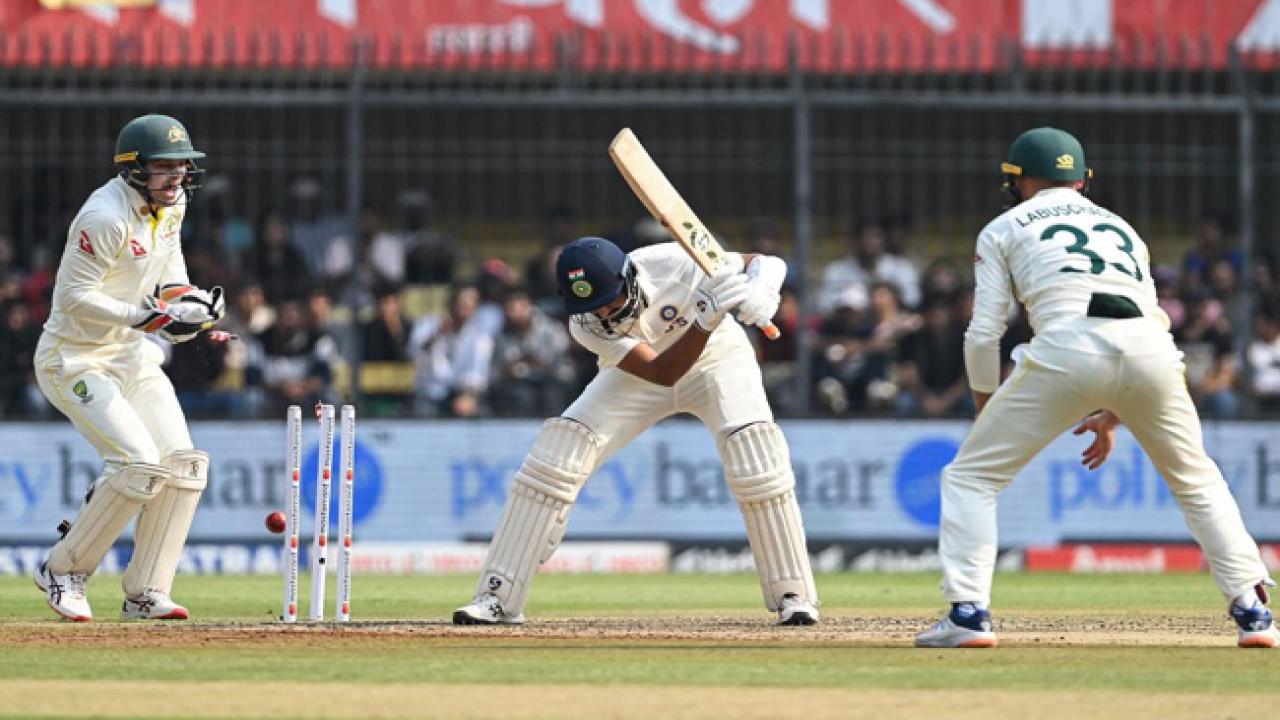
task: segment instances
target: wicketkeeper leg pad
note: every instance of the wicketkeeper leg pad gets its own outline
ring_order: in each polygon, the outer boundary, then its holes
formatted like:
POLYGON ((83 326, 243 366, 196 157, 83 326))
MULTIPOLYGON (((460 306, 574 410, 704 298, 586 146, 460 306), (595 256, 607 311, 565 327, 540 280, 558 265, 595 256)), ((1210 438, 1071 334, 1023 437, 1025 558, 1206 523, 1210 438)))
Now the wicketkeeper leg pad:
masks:
POLYGON ((50 551, 48 566, 53 574, 93 573, 129 522, 142 506, 157 496, 168 482, 169 472, 165 466, 146 463, 131 463, 123 465, 109 465, 106 472, 96 481, 85 504, 64 536, 50 551))
POLYGON ((169 480, 156 496, 143 507, 136 527, 133 556, 123 576, 122 586, 127 596, 140 596, 147 587, 170 594, 176 569, 191 526, 199 499, 207 484, 209 457, 207 453, 197 450, 179 450, 165 457, 161 462, 170 472, 169 480))
POLYGON ((493 593, 501 599, 503 610, 511 617, 521 613, 535 572, 553 553, 564 536, 571 508, 582 487, 595 468, 600 452, 600 440, 591 430, 579 422, 564 418, 554 418, 546 421, 530 452, 517 472, 502 514, 489 548, 485 566, 476 592, 493 593))
POLYGON ((819 604, 810 564, 803 525, 794 489, 795 482, 785 438, 777 425, 771 422, 751 424, 736 431, 724 441, 722 451, 726 480, 738 500, 745 522, 767 609, 779 611, 784 594, 794 594, 816 606, 819 604))

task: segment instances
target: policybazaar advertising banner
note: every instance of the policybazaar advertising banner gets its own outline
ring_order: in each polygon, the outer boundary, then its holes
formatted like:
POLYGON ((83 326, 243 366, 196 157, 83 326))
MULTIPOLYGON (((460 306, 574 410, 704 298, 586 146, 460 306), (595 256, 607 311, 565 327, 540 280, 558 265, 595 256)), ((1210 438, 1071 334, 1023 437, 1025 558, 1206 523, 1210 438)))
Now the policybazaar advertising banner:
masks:
POLYGON ((773 0, 270 0, 0 0, 0 60, 8 64, 275 65, 344 65, 352 62, 352 40, 366 41, 374 66, 447 68, 482 55, 486 67, 549 70, 568 57, 579 66, 603 70, 654 68, 701 70, 730 68, 786 70, 792 44, 799 64, 811 70, 996 69, 1009 62, 1004 46, 1011 43, 1032 51, 1030 63, 1063 63, 1069 56, 1035 54, 1039 51, 1084 50, 1110 62, 1140 65, 1154 61, 1154 44, 1176 54, 1180 65, 1222 65, 1232 44, 1245 51, 1274 51, 1280 44, 1280 2, 1273 0, 773 0))
MULTIPOLYGON (((359 543, 486 542, 496 524, 512 477, 540 429, 537 421, 360 421, 355 452, 355 537, 359 543)), ((781 424, 790 443, 803 517, 813 542, 905 541, 931 545, 938 531, 940 471, 954 454, 969 424, 961 422, 792 421, 781 424)), ((672 420, 653 428, 603 465, 584 487, 571 517, 567 538, 580 541, 623 540, 688 542, 743 539, 743 522, 707 430, 694 421, 672 420)), ((1053 443, 1015 479, 999 500, 1000 543, 1005 547, 1051 546, 1070 541, 1183 542, 1191 540, 1174 499, 1138 445, 1123 431, 1113 456, 1098 472, 1087 470, 1078 461, 1087 439, 1066 435, 1053 443)), ((74 517, 100 464, 93 450, 67 423, 30 424, 0 423, 0 544, 31 546, 51 544, 59 520, 74 517)), ((285 505, 284 421, 192 424, 196 445, 212 454, 209 487, 201 500, 191 538, 197 543, 277 544, 262 526, 266 514, 285 505)), ((1273 423, 1225 423, 1206 426, 1206 442, 1239 502, 1247 526, 1260 541, 1280 540, 1280 425, 1273 423)), ((303 537, 309 539, 317 471, 315 421, 305 423, 302 477, 303 537)))

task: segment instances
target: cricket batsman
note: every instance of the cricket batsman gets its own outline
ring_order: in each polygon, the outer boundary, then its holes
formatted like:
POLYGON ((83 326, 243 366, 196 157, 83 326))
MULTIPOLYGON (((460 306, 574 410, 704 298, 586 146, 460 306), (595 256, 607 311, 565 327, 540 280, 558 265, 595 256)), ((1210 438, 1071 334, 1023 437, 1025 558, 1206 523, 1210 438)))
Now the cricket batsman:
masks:
POLYGON ((764 327, 776 312, 787 265, 779 257, 731 254, 734 271, 708 278, 677 243, 667 243, 641 248, 627 255, 607 239, 586 236, 564 247, 557 260, 556 275, 575 340, 598 356, 599 374, 560 417, 547 420, 515 477, 490 546, 474 600, 453 613, 454 624, 518 624, 524 621, 523 610, 535 572, 553 553, 565 533, 569 513, 584 483, 601 464, 643 431, 667 416, 688 412, 699 418, 715 436, 727 480, 743 514, 767 608, 785 625, 810 625, 818 622, 818 604, 786 441, 771 414, 752 346, 739 322, 764 327), (737 321, 726 314, 736 309, 737 321))
POLYGON ((1042 126, 1017 137, 1002 168, 1015 205, 986 226, 976 239, 974 312, 965 337, 966 367, 978 414, 955 459, 943 470, 940 539, 943 596, 952 606, 948 615, 916 638, 917 647, 994 647, 997 643, 988 607, 997 548, 997 495, 1044 446, 1074 425, 1076 435, 1092 432, 1095 439, 1083 454, 1083 464, 1094 470, 1103 464, 1113 448, 1115 427, 1123 421, 1155 465, 1182 510, 1190 531, 1207 556, 1213 579, 1227 601, 1241 647, 1277 647, 1280 637, 1266 604, 1272 581, 1223 476, 1204 450, 1200 422, 1185 384, 1183 363, 1157 302, 1147 246, 1127 221, 1084 197, 1090 176, 1081 142, 1063 130, 1042 126), (998 347, 1013 298, 1025 304, 1035 336, 1010 377, 1000 385, 998 347))
POLYGON ((39 388, 99 452, 105 466, 92 485, 81 510, 34 577, 52 609, 66 620, 91 621, 84 585, 129 522, 138 515, 132 558, 123 576, 124 619, 187 619, 188 611, 169 597, 176 569, 201 493, 206 487, 209 457, 194 447, 172 385, 161 369, 162 350, 143 335, 152 332, 171 342, 183 342, 214 326, 226 308, 221 287, 204 291, 190 285, 179 239, 185 208, 202 172, 194 162, 206 155, 194 149, 183 123, 163 115, 144 115, 127 123, 118 136, 114 161, 120 174, 93 192, 72 221, 55 283, 52 310, 34 356, 39 388))

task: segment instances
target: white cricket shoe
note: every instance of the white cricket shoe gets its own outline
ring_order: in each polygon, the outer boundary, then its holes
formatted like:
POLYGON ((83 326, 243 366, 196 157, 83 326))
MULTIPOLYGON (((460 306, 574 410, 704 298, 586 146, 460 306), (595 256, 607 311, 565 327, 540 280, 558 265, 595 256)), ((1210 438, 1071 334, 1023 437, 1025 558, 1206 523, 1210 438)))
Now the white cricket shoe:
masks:
POLYGON ((783 595, 779 615, 778 625, 790 626, 795 625, 816 625, 819 619, 819 613, 815 606, 795 593, 787 593, 783 595))
POLYGON ((452 619, 454 625, 524 624, 525 619, 522 613, 514 616, 509 615, 502 607, 500 599, 492 593, 481 593, 475 597, 471 603, 454 611, 452 619))
POLYGON ((996 647, 999 642, 994 632, 990 612, 972 603, 955 603, 947 616, 916 636, 915 643, 917 647, 940 648, 983 648, 996 647))
POLYGON ((45 593, 47 603, 52 610, 64 619, 75 622, 89 622, 92 618, 92 612, 85 593, 86 573, 73 573, 62 575, 52 573, 45 562, 40 565, 33 579, 35 586, 45 593))
POLYGON ((1280 647, 1280 630, 1277 629, 1272 613, 1265 605, 1268 599, 1265 587, 1259 584, 1255 589, 1257 599, 1245 596, 1233 600, 1229 608, 1229 613, 1238 626, 1238 646, 1244 648, 1273 648, 1280 647), (1245 600, 1249 607, 1242 607, 1241 600, 1245 600))
POLYGON ((145 620, 149 619, 164 620, 184 620, 189 618, 188 610, 172 600, 168 594, 148 587, 141 595, 126 597, 123 603, 121 614, 123 620, 145 620))

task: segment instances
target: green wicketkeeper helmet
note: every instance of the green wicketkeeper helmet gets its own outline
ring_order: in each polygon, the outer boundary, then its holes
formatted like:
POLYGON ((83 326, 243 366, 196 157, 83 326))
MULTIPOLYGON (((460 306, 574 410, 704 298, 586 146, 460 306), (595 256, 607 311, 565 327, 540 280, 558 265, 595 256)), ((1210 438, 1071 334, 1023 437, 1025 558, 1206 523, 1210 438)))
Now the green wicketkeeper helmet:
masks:
MULTIPOLYGON (((1000 164, 1006 179, 1005 186, 1012 191, 1016 191, 1012 180, 1017 177, 1035 177, 1058 182, 1087 181, 1093 172, 1087 167, 1083 147, 1073 135, 1060 129, 1051 127, 1041 127, 1025 131, 1013 142, 1006 161, 1000 164)), ((1015 198, 1022 199, 1015 194, 1015 198)))
POLYGON ((194 161, 205 157, 205 153, 195 149, 183 124, 174 118, 156 113, 135 118, 125 125, 118 135, 114 159, 124 179, 147 194, 145 189, 149 173, 146 168, 147 162, 155 160, 186 160, 190 166, 182 185, 188 196, 199 187, 198 180, 203 171, 197 168, 194 161))

